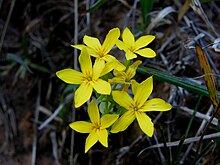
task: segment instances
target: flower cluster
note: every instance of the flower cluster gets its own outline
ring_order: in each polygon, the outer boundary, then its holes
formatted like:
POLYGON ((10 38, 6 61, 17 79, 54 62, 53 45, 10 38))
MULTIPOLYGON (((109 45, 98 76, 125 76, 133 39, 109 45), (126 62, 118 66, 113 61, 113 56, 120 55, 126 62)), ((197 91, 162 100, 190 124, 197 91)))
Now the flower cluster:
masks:
POLYGON ((57 77, 69 84, 80 84, 74 95, 74 104, 76 108, 82 106, 85 102, 89 101, 93 93, 94 92, 97 99, 91 101, 88 107, 88 111, 90 122, 84 121, 77 121, 70 124, 70 127, 74 130, 81 133, 90 133, 86 140, 85 151, 86 153, 98 140, 103 146, 108 147, 108 133, 117 133, 123 131, 136 119, 142 131, 151 138, 155 129, 150 117, 145 113, 152 111, 169 111, 172 107, 170 104, 159 98, 148 99, 152 92, 153 88, 153 80, 152 76, 140 83, 139 83, 133 79, 136 73, 136 69, 143 62, 139 60, 135 61, 133 60, 139 55, 148 58, 152 58, 156 56, 156 53, 151 49, 145 47, 156 38, 155 36, 147 35, 141 37, 135 41, 134 36, 128 28, 125 29, 122 34, 122 40, 119 40, 120 34, 120 30, 117 28, 113 28, 107 35, 102 45, 99 40, 99 39, 85 35, 83 39, 84 45, 70 45, 73 47, 81 50, 81 52, 78 59, 80 64, 81 72, 69 68, 56 72, 57 77), (110 50, 116 45, 121 50, 125 52, 127 66, 124 62, 119 62, 114 56, 109 54, 110 50), (116 110, 121 107, 125 110, 122 112, 116 110), (132 90, 132 94, 127 93, 130 87, 132 90), (92 62, 91 57, 94 58, 94 65, 92 62), (100 119, 100 111, 102 115, 100 119))

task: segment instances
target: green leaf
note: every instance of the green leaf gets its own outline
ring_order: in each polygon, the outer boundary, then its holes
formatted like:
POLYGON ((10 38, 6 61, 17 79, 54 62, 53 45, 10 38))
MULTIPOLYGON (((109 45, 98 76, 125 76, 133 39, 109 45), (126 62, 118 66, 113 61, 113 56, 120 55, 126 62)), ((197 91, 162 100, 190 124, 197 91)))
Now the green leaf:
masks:
POLYGON ((98 1, 94 4, 93 4, 91 8, 86 11, 87 12, 92 12, 96 10, 103 5, 109 1, 106 0, 100 0, 98 1))
MULTIPOLYGON (((65 97, 69 94, 74 92, 74 88, 75 89, 80 86, 77 84, 78 85, 74 84, 67 84, 63 91, 59 102, 60 102, 61 105, 64 101, 65 97)), ((63 119, 64 119, 66 112, 67 108, 66 110, 66 106, 64 106, 61 110, 59 114, 59 116, 63 119)))
MULTIPOLYGON (((162 81, 178 86, 188 90, 192 92, 197 93, 201 95, 209 97, 209 95, 208 91, 206 87, 202 85, 200 85, 187 79, 179 77, 174 76, 169 74, 165 72, 163 72, 147 67, 140 66, 137 70, 139 72, 143 74, 149 75, 149 76, 153 75, 154 78, 160 81, 162 81)), ((218 90, 217 93, 217 97, 220 98, 220 93, 218 90)))
POLYGON ((38 70, 38 71, 46 73, 50 73, 50 71, 45 67, 37 64, 31 63, 30 62, 29 66, 34 69, 38 70))
POLYGON ((72 92, 74 92, 72 91, 80 85, 76 84, 78 85, 75 84, 68 84, 63 91, 62 95, 64 96, 72 92))
POLYGON ((151 22, 151 18, 149 14, 152 10, 153 5, 154 1, 155 0, 140 0, 141 10, 142 16, 144 27, 150 23, 151 22))
POLYGON ((21 57, 15 54, 11 53, 7 53, 6 58, 7 60, 15 62, 21 64, 28 72, 33 73, 29 67, 28 66, 26 61, 21 58, 21 57))

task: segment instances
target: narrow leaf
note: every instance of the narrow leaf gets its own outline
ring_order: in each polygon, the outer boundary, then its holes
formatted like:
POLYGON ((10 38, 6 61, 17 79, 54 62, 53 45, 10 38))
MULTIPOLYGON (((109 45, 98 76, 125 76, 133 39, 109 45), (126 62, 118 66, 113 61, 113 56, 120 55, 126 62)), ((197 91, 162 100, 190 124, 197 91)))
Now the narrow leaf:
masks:
POLYGON ((186 0, 184 4, 180 9, 178 13, 178 22, 181 20, 184 15, 188 10, 190 7, 191 0, 186 0))
POLYGON ((197 53, 200 65, 200 67, 204 75, 204 79, 209 93, 209 96, 213 105, 215 109, 216 112, 217 110, 217 109, 219 102, 217 95, 217 92, 215 84, 214 77, 212 74, 212 71, 208 61, 205 53, 201 47, 197 44, 196 45, 196 53, 197 53))
POLYGON ((50 70, 45 67, 44 66, 32 63, 30 63, 29 66, 34 69, 38 70, 38 71, 46 73, 50 73, 50 70))
POLYGON ((28 66, 25 60, 24 60, 19 56, 15 54, 11 53, 8 53, 6 57, 7 60, 13 61, 22 65, 29 73, 33 73, 29 67, 28 66))
POLYGON ((143 22, 145 26, 149 24, 150 22, 151 16, 150 18, 149 12, 153 11, 152 10, 153 5, 154 1, 155 0, 140 0, 141 9, 143 22))
MULTIPOLYGON (((209 96, 209 94, 206 87, 197 83, 194 82, 189 79, 175 76, 170 74, 166 72, 159 71, 155 69, 147 67, 141 66, 136 70, 140 73, 145 74, 151 76, 152 74, 154 78, 160 81, 166 82, 183 88, 192 92, 205 96, 209 96)), ((219 99, 220 99, 220 93, 218 90, 217 94, 219 99)))
POLYGON ((109 1, 106 0, 101 0, 97 1, 94 5, 91 5, 93 6, 86 11, 88 12, 92 12, 96 10, 101 6, 107 2, 109 1))

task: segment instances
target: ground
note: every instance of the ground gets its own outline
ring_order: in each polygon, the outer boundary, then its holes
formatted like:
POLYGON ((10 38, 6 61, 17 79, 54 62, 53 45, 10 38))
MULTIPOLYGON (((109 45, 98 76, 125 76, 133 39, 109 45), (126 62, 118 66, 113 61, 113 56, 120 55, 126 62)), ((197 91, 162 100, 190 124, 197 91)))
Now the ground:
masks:
MULTIPOLYGON (((195 91, 187 89, 174 83, 159 79, 155 76, 152 97, 159 97, 171 103, 173 107, 171 111, 162 113, 154 112, 148 114, 154 122, 156 131, 152 138, 145 136, 135 121, 126 131, 116 134, 110 134, 108 142, 110 147, 106 148, 98 143, 86 154, 84 154, 84 147, 87 134, 74 133, 68 125, 75 120, 87 120, 86 104, 78 109, 73 109, 72 88, 68 90, 67 85, 55 76, 57 70, 74 67, 74 48, 69 45, 76 42, 82 44, 84 35, 90 35, 99 38, 102 42, 110 29, 117 27, 122 31, 125 27, 129 27, 137 38, 146 34, 156 35, 156 39, 149 45, 157 54, 156 58, 146 60, 140 57, 137 58, 143 61, 142 66, 148 67, 163 73, 167 73, 174 76, 184 78, 184 81, 193 81, 198 84, 205 86, 198 59, 195 50, 195 42, 199 43, 211 60, 209 61, 216 80, 216 88, 219 89, 220 51, 213 48, 213 44, 220 35, 220 4, 216 1, 211 1, 204 3, 199 7, 194 4, 188 5, 182 1, 155 1, 149 13, 150 21, 144 21, 142 16, 143 10, 139 1, 125 0, 117 0, 107 1, 98 8, 93 8, 96 1, 70 1, 26 1, 5 0, 0 2, 0 30, 1 34, 0 51, 0 164, 16 165, 37 164, 143 164, 188 164, 196 160, 196 150, 198 146, 198 141, 190 148, 190 144, 184 145, 178 154, 178 146, 143 150, 153 145, 166 142, 172 142, 180 140, 185 136, 192 114, 188 112, 196 110, 200 113, 193 119, 187 138, 201 135, 205 128, 203 123, 206 121, 202 115, 209 117, 212 106, 210 99, 195 91), (68 100, 61 112, 50 122, 41 129, 42 124, 63 104, 65 99, 68 100), (86 12, 87 8, 91 8, 91 12, 86 12)), ((211 137, 210 139, 202 141, 202 149, 209 146, 196 164, 220 164, 217 136, 211 137)), ((218 133, 216 124, 211 124, 206 131, 206 135, 218 133)), ((149 76, 137 71, 136 79, 140 82, 149 76)), ((122 57, 122 53, 114 49, 111 53, 122 57)))

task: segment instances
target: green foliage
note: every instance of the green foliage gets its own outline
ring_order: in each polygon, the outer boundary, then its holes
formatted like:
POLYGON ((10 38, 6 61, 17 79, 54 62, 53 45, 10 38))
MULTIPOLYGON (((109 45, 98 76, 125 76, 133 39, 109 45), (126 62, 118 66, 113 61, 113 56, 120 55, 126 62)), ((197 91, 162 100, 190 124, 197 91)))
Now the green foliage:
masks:
MULTIPOLYGON (((78 85, 74 84, 67 84, 62 93, 60 100, 60 104, 62 104, 63 103, 66 96, 74 91, 74 89, 78 87, 78 85)), ((66 107, 64 106, 60 112, 59 114, 62 119, 64 119, 64 117, 66 113, 66 107)))
POLYGON ((32 63, 29 63, 29 66, 34 69, 44 73, 50 73, 50 70, 49 70, 45 67, 41 65, 32 63))
POLYGON ((86 11, 89 12, 89 13, 95 11, 96 10, 103 5, 109 1, 107 0, 100 0, 98 1, 94 4, 93 4, 91 8, 86 11))
MULTIPOLYGON (((154 69, 142 66, 138 68, 137 71, 143 74, 152 75, 155 79, 169 83, 183 88, 198 94, 209 97, 209 94, 206 87, 185 79, 183 78, 177 77, 164 72, 160 72, 154 69)), ((218 90, 217 93, 218 98, 220 98, 220 93, 218 90)))
POLYGON ((13 63, 17 63, 23 66, 28 72, 32 73, 32 72, 27 63, 27 60, 21 58, 19 55, 11 53, 9 53, 6 55, 6 59, 9 61, 12 61, 13 63))
POLYGON ((147 26, 151 21, 151 18, 149 14, 152 10, 153 6, 154 0, 140 0, 141 9, 142 15, 142 21, 143 19, 142 24, 143 22, 142 26, 143 28, 147 26))

